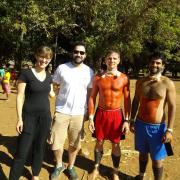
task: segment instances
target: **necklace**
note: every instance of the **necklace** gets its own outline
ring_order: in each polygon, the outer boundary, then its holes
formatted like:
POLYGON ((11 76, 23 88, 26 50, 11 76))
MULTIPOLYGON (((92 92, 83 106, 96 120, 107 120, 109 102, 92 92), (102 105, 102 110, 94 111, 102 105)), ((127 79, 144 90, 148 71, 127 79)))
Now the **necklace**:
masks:
POLYGON ((108 75, 112 75, 118 77, 120 76, 121 72, 120 72, 116 70, 114 71, 107 71, 106 74, 108 75))

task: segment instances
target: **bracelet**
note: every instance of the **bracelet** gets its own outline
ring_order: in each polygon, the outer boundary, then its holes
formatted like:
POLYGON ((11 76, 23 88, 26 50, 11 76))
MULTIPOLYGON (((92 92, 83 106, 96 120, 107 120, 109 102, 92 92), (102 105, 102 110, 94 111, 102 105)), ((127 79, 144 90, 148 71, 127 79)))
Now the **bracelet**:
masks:
POLYGON ((94 118, 95 117, 91 114, 90 116, 89 114, 89 120, 93 120, 94 118))
POLYGON ((171 128, 167 128, 166 131, 170 132, 172 134, 173 133, 173 129, 171 128))
POLYGON ((130 121, 126 119, 124 119, 124 123, 125 122, 129 123, 130 121))

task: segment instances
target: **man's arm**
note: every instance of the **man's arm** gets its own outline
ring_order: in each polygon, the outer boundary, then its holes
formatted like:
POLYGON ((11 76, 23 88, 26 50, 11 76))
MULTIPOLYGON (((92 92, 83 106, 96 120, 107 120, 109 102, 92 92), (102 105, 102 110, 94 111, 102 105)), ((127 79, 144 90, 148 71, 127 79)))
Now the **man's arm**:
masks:
POLYGON ((139 89, 138 91, 139 87, 139 80, 136 82, 135 93, 132 103, 131 111, 130 130, 133 134, 135 130, 134 129, 134 124, 135 120, 139 105, 139 89))
POLYGON ((167 96, 168 112, 168 123, 167 128, 172 129, 173 129, 174 122, 175 118, 176 104, 176 92, 174 83, 170 80, 168 86, 167 92, 167 96))
POLYGON ((96 101, 97 94, 99 90, 98 89, 97 82, 97 78, 96 75, 93 81, 93 85, 89 98, 88 106, 89 116, 95 115, 94 114, 95 109, 96 101))
POLYGON ((137 80, 135 88, 135 93, 132 103, 131 114, 131 118, 133 121, 136 117, 137 111, 138 111, 139 103, 139 98, 140 100, 139 95, 139 88, 140 80, 137 80))
POLYGON ((130 115, 131 107, 130 91, 130 90, 129 86, 130 88, 130 83, 128 77, 127 79, 127 83, 125 87, 124 88, 124 93, 123 91, 124 95, 124 109, 125 119, 128 120, 130 115))
POLYGON ((126 77, 125 82, 126 80, 125 85, 123 89, 124 99, 124 110, 125 120, 122 126, 122 132, 126 134, 127 133, 129 132, 129 118, 131 109, 131 105, 130 92, 130 87, 129 89, 130 84, 129 80, 126 76, 125 79, 126 77))
POLYGON ((170 80, 167 80, 167 88, 166 97, 166 101, 168 105, 168 120, 167 129, 162 138, 162 142, 164 143, 171 142, 173 137, 172 137, 174 121, 175 117, 176 105, 176 92, 174 83, 170 80))
POLYGON ((93 82, 93 87, 91 91, 88 104, 89 120, 89 130, 93 133, 95 129, 94 124, 94 120, 93 122, 94 118, 95 108, 96 104, 96 100, 97 94, 99 90, 97 84, 97 78, 95 75, 93 82))

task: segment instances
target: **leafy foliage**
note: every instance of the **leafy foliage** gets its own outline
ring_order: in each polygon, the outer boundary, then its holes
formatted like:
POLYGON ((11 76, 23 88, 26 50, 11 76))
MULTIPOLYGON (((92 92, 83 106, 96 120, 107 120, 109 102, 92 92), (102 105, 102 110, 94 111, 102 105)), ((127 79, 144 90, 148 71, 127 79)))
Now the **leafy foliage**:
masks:
POLYGON ((0 28, 1 32, 0 37, 1 42, 0 47, 0 58, 3 59, 11 58, 15 59, 16 63, 20 64, 22 60, 27 59, 32 55, 34 48, 40 44, 49 44, 55 48, 56 40, 59 48, 56 49, 58 53, 69 51, 71 43, 76 40, 82 40, 86 42, 88 46, 88 63, 95 68, 99 65, 99 60, 107 49, 116 47, 120 49, 122 56, 123 63, 128 62, 134 65, 137 70, 146 64, 148 57, 152 52, 157 51, 163 54, 168 61, 180 61, 179 55, 180 13, 180 6, 177 0, 129 0, 125 1, 117 0, 101 0, 97 1, 93 0, 62 0, 46 0, 42 1, 36 0, 0 0, 0 28), (142 66, 136 66, 137 64, 142 66))

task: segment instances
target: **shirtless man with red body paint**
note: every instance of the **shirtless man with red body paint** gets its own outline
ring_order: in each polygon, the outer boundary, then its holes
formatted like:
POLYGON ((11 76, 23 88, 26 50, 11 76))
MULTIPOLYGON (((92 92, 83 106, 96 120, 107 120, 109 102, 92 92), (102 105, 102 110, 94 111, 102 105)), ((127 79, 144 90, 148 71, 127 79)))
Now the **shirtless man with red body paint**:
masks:
POLYGON ((131 101, 130 103, 129 81, 126 75, 118 71, 117 67, 120 61, 120 56, 119 52, 115 51, 108 51, 105 58, 105 62, 108 70, 101 74, 98 74, 94 77, 93 86, 89 100, 89 128, 92 133, 95 133, 96 139, 97 139, 94 152, 95 154, 95 167, 93 171, 89 177, 90 180, 94 180, 99 173, 99 166, 103 153, 103 144, 106 139, 111 141, 112 145, 112 155, 111 153, 114 168, 113 171, 113 180, 119 180, 118 171, 120 161, 120 157, 121 153, 119 144, 121 137, 123 133, 127 133, 129 130, 129 126, 128 121, 130 113, 131 101), (122 114, 121 106, 122 102, 122 99, 124 99, 124 111, 125 121, 123 121, 122 114), (95 107, 97 94, 99 94, 99 98, 98 107, 95 113, 95 107), (95 114, 95 118, 93 118, 94 114, 95 114))
POLYGON ((173 127, 175 116, 176 103, 175 105, 176 97, 176 93, 174 83, 170 79, 166 77, 161 75, 164 68, 164 61, 161 57, 157 56, 151 56, 149 63, 149 75, 141 79, 136 82, 136 86, 134 98, 132 103, 131 120, 130 130, 135 133, 135 149, 139 151, 139 175, 135 178, 141 180, 144 178, 146 168, 148 161, 148 154, 150 154, 152 161, 152 167, 155 180, 161 180, 163 173, 163 161, 167 155, 164 143, 170 142, 172 139, 173 127), (166 103, 168 106, 168 122, 166 128, 165 115, 165 107, 166 103))

